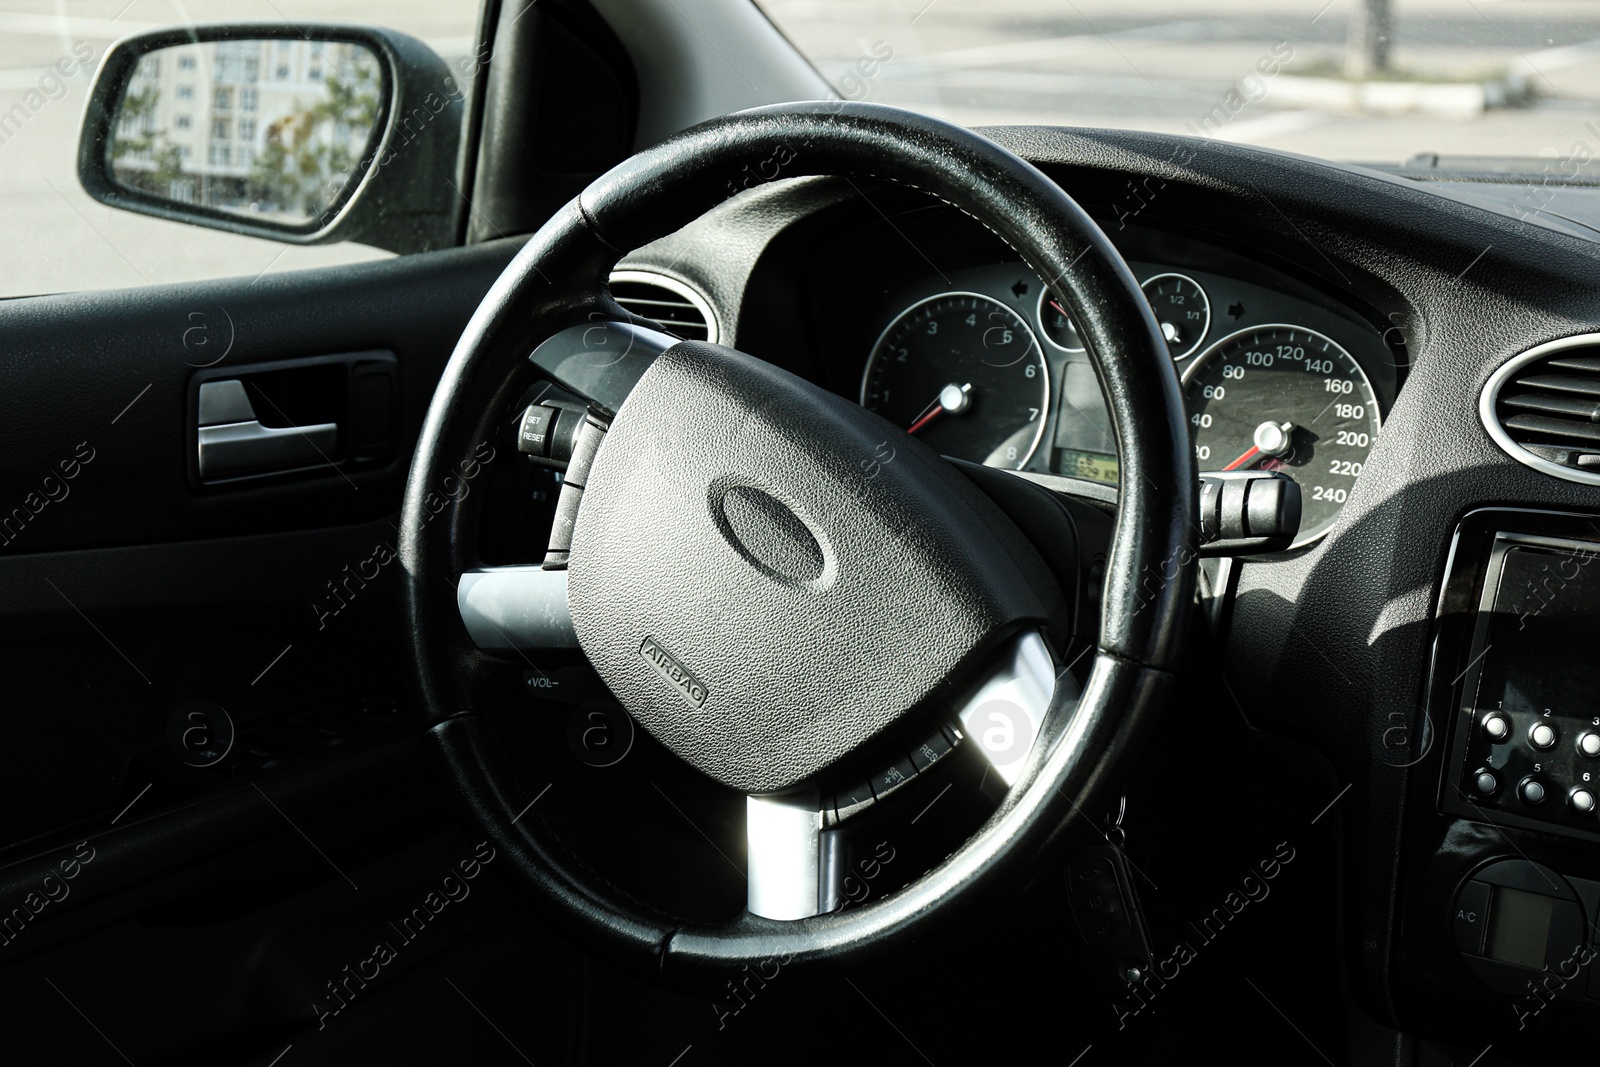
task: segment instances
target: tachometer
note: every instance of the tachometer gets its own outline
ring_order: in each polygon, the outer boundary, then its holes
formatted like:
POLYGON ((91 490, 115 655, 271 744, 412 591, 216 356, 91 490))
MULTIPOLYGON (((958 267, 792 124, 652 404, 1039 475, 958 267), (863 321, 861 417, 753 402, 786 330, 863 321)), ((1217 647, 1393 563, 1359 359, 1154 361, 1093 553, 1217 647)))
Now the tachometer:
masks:
POLYGON ((1348 351, 1324 335, 1302 327, 1282 324, 1252 327, 1227 336, 1193 362, 1182 377, 1198 464, 1201 470, 1277 469, 1295 480, 1302 489, 1302 522, 1295 548, 1319 538, 1335 521, 1380 429, 1381 416, 1375 392, 1365 372, 1348 351))
POLYGON ((874 345, 863 373, 861 404, 914 433, 943 454, 995 466, 1019 469, 1030 459, 1041 437, 1049 400, 1048 370, 1037 339, 1022 318, 997 300, 974 293, 947 293, 920 301, 897 316, 874 345))

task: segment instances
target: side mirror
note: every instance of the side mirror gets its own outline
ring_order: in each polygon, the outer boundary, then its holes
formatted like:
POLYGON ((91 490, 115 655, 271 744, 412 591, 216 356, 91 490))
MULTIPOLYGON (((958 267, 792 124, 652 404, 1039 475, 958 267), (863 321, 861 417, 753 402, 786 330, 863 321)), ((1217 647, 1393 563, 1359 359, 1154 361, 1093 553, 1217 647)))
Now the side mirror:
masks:
POLYGON ((142 33, 119 40, 105 55, 89 97, 77 156, 80 182, 91 197, 109 206, 251 236, 298 244, 358 241, 397 252, 422 251, 458 243, 463 209, 458 174, 465 92, 442 59, 417 39, 392 31, 330 24, 247 23, 197 25, 142 33))

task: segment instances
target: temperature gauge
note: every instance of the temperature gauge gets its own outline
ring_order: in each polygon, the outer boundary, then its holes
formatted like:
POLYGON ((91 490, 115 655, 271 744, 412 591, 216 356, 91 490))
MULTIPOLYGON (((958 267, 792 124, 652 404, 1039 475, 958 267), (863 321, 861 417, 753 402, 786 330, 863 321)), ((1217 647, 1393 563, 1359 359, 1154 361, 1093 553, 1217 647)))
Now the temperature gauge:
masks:
POLYGON ((1038 310, 1038 316, 1045 339, 1056 348, 1070 352, 1085 352, 1085 346, 1062 302, 1046 287, 1041 294, 1038 310))

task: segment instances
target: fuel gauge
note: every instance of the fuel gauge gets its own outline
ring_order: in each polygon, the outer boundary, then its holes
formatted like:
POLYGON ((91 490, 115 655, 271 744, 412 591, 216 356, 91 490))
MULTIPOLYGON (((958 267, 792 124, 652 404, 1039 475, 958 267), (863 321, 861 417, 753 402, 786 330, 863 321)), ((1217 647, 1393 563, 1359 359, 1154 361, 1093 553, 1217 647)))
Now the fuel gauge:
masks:
POLYGON ((1206 337, 1211 318, 1209 301, 1203 288, 1190 277, 1177 273, 1157 274, 1143 282, 1142 288, 1154 312, 1173 359, 1179 362, 1197 351, 1206 337))

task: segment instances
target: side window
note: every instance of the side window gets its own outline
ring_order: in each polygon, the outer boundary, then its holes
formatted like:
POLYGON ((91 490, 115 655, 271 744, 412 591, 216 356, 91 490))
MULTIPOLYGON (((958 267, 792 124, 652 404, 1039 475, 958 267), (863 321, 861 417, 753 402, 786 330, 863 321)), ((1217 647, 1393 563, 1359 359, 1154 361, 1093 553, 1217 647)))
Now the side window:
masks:
MULTIPOLYGON (((0 258, 0 297, 234 277, 387 258, 391 252, 354 243, 302 247, 109 208, 87 196, 77 177, 78 140, 88 91, 100 61, 114 40, 131 33, 184 24, 189 6, 174 0, 149 0, 126 7, 68 0, 52 8, 0 2, 0 233, 6 234, 6 255, 0 258)), ((247 48, 181 49, 150 56, 128 93, 139 92, 137 107, 125 108, 114 132, 118 162, 164 196, 235 210, 279 209, 249 200, 268 168, 315 170, 313 151, 293 117, 314 113, 319 101, 342 93, 360 98, 362 72, 335 50, 304 40, 276 40, 247 48)), ((473 3, 439 3, 435 0, 395 0, 347 6, 339 18, 397 30, 420 39, 456 71, 476 70, 478 11, 473 3)), ((226 20, 300 21, 330 17, 320 0, 243 0, 227 7, 226 20)), ((364 135, 339 125, 319 138, 334 147, 364 135)), ((470 91, 472 78, 462 76, 461 91, 470 91)))

